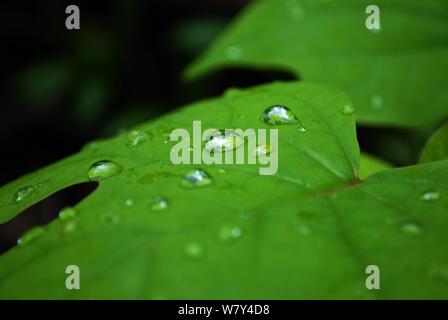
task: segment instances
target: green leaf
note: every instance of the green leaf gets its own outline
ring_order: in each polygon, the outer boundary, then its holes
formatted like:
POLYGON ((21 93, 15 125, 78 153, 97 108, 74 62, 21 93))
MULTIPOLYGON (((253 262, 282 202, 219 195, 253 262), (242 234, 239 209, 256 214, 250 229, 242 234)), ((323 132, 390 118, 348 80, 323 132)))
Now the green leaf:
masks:
POLYGON ((448 122, 437 131, 433 135, 429 140, 424 148, 420 157, 420 163, 424 163, 428 162, 441 160, 448 159, 448 122))
POLYGON ((371 175, 375 174, 375 173, 383 171, 392 167, 393 166, 389 163, 379 158, 372 155, 366 153, 362 153, 361 156, 360 167, 359 171, 360 179, 364 179, 371 175))
POLYGON ((381 30, 374 32, 365 28, 366 7, 372 3, 366 0, 320 1, 312 0, 260 0, 252 3, 211 46, 202 56, 186 70, 186 79, 193 79, 221 68, 240 67, 263 69, 280 69, 292 72, 301 79, 332 85, 348 93, 357 109, 357 120, 363 124, 413 127, 434 125, 448 115, 448 91, 446 86, 448 70, 448 8, 446 0, 379 0, 374 3, 380 8, 381 30))
POLYGON ((359 155, 353 114, 344 114, 350 104, 348 97, 336 89, 308 83, 275 83, 244 90, 231 90, 223 97, 199 102, 140 126, 147 134, 140 144, 130 149, 126 134, 88 145, 80 153, 10 183, 0 189, 0 221, 7 221, 26 208, 65 187, 88 180, 89 167, 98 161, 115 161, 104 163, 115 175, 102 180, 94 192, 75 207, 76 217, 72 210, 65 211, 60 219, 23 237, 21 244, 0 257, 0 298, 148 298, 153 299, 280 298, 447 298, 448 239, 447 228, 448 161, 380 172, 361 182, 358 177, 359 155), (167 136, 175 128, 185 128, 191 133, 192 120, 202 120, 202 128, 233 129, 279 129, 279 171, 273 176, 260 176, 257 165, 172 165, 169 156, 173 144, 167 136), (286 105, 301 123, 271 126, 259 120, 263 110, 272 105, 286 105), (212 184, 202 188, 185 189, 181 185, 183 174, 199 166, 212 177, 212 184), (365 268, 371 264, 379 266, 381 271, 381 290, 367 290, 365 268), (66 290, 67 265, 77 265, 80 269, 80 290, 66 290), (423 201, 420 195, 428 190, 439 193, 440 198, 423 201), (23 200, 14 202, 19 189, 23 200))

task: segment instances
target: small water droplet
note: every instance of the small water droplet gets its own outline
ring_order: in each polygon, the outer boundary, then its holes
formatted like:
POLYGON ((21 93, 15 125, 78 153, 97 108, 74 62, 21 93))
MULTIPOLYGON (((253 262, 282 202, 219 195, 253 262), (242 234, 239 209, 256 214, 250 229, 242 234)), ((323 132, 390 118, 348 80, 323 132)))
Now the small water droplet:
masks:
POLYGON ((223 168, 221 168, 217 171, 222 174, 228 173, 227 172, 227 170, 223 168))
POLYGON ((126 199, 125 204, 125 206, 130 207, 134 205, 134 200, 130 198, 128 199, 126 199))
POLYGON ((288 107, 281 105, 274 105, 265 109, 261 117, 261 121, 262 121, 270 125, 277 125, 294 124, 299 122, 298 119, 288 107))
POLYGON ((14 195, 13 198, 13 202, 16 203, 20 202, 29 197, 38 190, 41 186, 41 184, 36 184, 38 185, 31 185, 22 187, 19 189, 17 191, 14 195))
POLYGON ((351 105, 346 105, 342 108, 341 113, 344 115, 351 115, 355 113, 355 110, 353 106, 351 105))
POLYGON ((232 242, 238 239, 242 236, 242 230, 240 227, 236 226, 225 226, 221 228, 219 233, 219 237, 222 242, 232 242))
POLYGON ((383 97, 380 95, 373 95, 371 99, 371 104, 372 108, 377 109, 381 109, 383 106, 383 97))
POLYGON ((64 234, 66 234, 74 232, 77 228, 78 225, 76 221, 68 221, 64 223, 61 229, 61 233, 64 234))
POLYGON ((239 47, 235 46, 231 46, 227 48, 226 54, 228 59, 231 60, 236 60, 242 57, 242 51, 239 47))
POLYGON ((292 18, 298 21, 299 21, 305 18, 306 16, 305 12, 303 8, 297 0, 287 0, 286 5, 287 3, 288 11, 291 14, 292 18))
POLYGON ((114 176, 120 173, 123 169, 123 167, 117 163, 113 161, 105 160, 101 161, 98 161, 91 165, 88 172, 88 176, 90 180, 99 180, 114 176))
POLYGON ((45 228, 43 227, 38 226, 31 229, 26 232, 18 239, 17 244, 21 246, 25 245, 33 241, 38 238, 42 237, 46 232, 45 228))
POLYGON ((448 267, 439 265, 440 266, 434 266, 429 269, 428 273, 430 278, 434 280, 434 281, 448 283, 448 267))
POLYGON ((104 221, 108 223, 115 224, 119 223, 120 221, 120 217, 119 215, 115 213, 109 212, 110 213, 106 213, 103 217, 104 221))
POLYGON ((129 148, 136 148, 141 145, 149 141, 150 141, 150 134, 145 131, 141 129, 134 129, 130 131, 126 134, 125 141, 125 145, 129 148))
POLYGON ((195 242, 191 242, 187 244, 184 249, 184 252, 187 257, 191 259, 200 259, 204 254, 204 247, 199 243, 195 242))
POLYGON ((163 198, 159 197, 155 197, 151 199, 149 203, 150 209, 154 211, 162 211, 168 208, 169 204, 167 200, 163 198))
POLYGON ((227 89, 224 95, 225 95, 225 97, 233 98, 238 96, 241 95, 242 91, 241 89, 233 87, 234 88, 231 88, 227 89))
POLYGON ((312 231, 311 227, 307 224, 299 224, 297 227, 298 232, 302 235, 307 236, 311 234, 312 232, 312 231))
POLYGON ((420 235, 422 232, 422 228, 420 223, 413 221, 406 221, 408 222, 404 222, 401 226, 401 231, 407 234, 412 235, 420 235))
POLYGON ((432 190, 427 190, 423 192, 422 192, 421 196, 421 200, 429 202, 431 201, 435 201, 439 199, 440 198, 440 194, 438 191, 432 190))
POLYGON ((198 188, 210 186, 213 182, 212 178, 211 177, 207 172, 202 169, 198 168, 198 169, 191 170, 186 173, 181 181, 181 187, 188 189, 198 188))
POLYGON ((303 133, 306 132, 307 129, 302 125, 299 125, 298 127, 298 131, 299 133, 303 133))
POLYGON ((59 220, 62 221, 66 221, 71 219, 75 217, 77 213, 75 209, 71 207, 67 207, 63 209, 59 212, 59 220))
POLYGON ((244 138, 233 130, 218 130, 213 133, 206 139, 205 150, 208 152, 224 152, 233 150, 238 148, 244 144, 244 138))
POLYGON ((254 155, 263 156, 269 155, 273 150, 272 149, 270 145, 271 144, 261 144, 257 146, 254 152, 254 155))

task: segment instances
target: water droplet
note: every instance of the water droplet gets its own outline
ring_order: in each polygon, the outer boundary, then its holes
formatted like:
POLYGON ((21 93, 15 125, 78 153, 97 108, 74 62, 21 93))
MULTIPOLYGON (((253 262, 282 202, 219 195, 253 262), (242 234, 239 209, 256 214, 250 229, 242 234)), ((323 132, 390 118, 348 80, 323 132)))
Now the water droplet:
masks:
POLYGON ((227 172, 227 170, 223 168, 221 168, 217 171, 222 174, 228 173, 227 172))
POLYGON ((263 156, 268 155, 273 151, 270 145, 271 144, 261 144, 257 146, 254 153, 256 154, 254 155, 263 156))
POLYGON ((293 124, 298 123, 298 119, 288 107, 280 105, 274 105, 265 109, 261 117, 261 121, 262 121, 270 125, 276 125, 293 124))
POLYGON ((403 223, 400 230, 407 234, 412 235, 420 235, 422 232, 422 228, 420 223, 413 221, 408 221, 404 223, 403 223))
POLYGON ((226 54, 228 59, 232 60, 236 60, 242 57, 242 51, 239 47, 235 46, 231 46, 227 48, 226 54))
POLYGON ((141 145, 149 141, 150 141, 150 135, 146 131, 139 129, 134 129, 130 131, 126 134, 125 141, 125 145, 130 148, 136 148, 141 145))
POLYGON ((297 0, 287 0, 286 5, 287 3, 288 10, 293 18, 294 19, 298 21, 299 21, 305 18, 306 16, 305 12, 303 8, 297 0))
POLYGON ((242 236, 242 229, 236 226, 225 226, 223 227, 222 227, 219 233, 219 237, 222 242, 232 242, 238 239, 242 236))
POLYGON ((128 199, 126 199, 125 204, 127 207, 133 206, 134 204, 134 200, 130 198, 128 199))
POLYGON ((225 95, 225 97, 233 98, 238 96, 242 94, 243 91, 241 89, 233 87, 234 88, 231 88, 227 89, 224 95, 225 95))
POLYGON ((77 228, 78 225, 76 221, 66 221, 68 222, 64 223, 61 229, 61 233, 64 234, 66 234, 74 232, 77 228))
POLYGON ((70 207, 67 207, 63 209, 59 212, 59 220, 62 221, 66 221, 71 219, 75 217, 76 215, 76 211, 74 208, 70 207))
POLYGON ((103 216, 104 221, 108 222, 106 223, 116 224, 120 222, 120 216, 118 214, 109 212, 103 216))
POLYGON ((187 257, 191 259, 200 259, 204 254, 204 247, 199 243, 195 242, 191 242, 187 244, 184 249, 184 252, 187 257))
POLYGON ((421 200, 429 202, 430 201, 435 201, 439 199, 440 197, 440 193, 434 190, 427 190, 423 192, 422 192, 421 196, 421 200))
POLYGON ((155 197, 151 199, 149 203, 150 209, 154 211, 161 211, 167 209, 169 205, 168 201, 166 199, 159 197, 155 197))
POLYGON ((305 224, 299 224, 297 227, 298 232, 302 235, 307 236, 311 234, 312 232, 311 227, 309 225, 305 224))
POLYGON ((211 177, 207 172, 202 169, 198 168, 187 172, 184 176, 181 182, 181 186, 184 188, 189 189, 205 187, 210 186, 213 182, 212 178, 211 177))
POLYGON ((444 266, 434 266, 430 268, 428 272, 430 278, 434 280, 434 281, 448 283, 448 267, 444 266))
POLYGON ((346 105, 342 108, 341 113, 344 115, 351 115, 355 113, 355 110, 353 106, 351 105, 346 105))
POLYGON ((36 185, 24 186, 17 190, 13 197, 13 202, 16 203, 20 202, 29 197, 41 187, 41 183, 36 185))
POLYGON ((371 99, 371 106, 375 109, 381 109, 383 106, 383 97, 380 95, 373 95, 371 99))
POLYGON ((307 129, 302 125, 299 125, 298 127, 298 131, 299 133, 303 133, 306 132, 307 129))
POLYGON ((239 147, 244 144, 244 138, 233 130, 218 130, 213 133, 206 139, 205 150, 208 152, 224 152, 233 150, 239 147))
POLYGON ((42 237, 46 232, 45 228, 43 227, 38 226, 31 229, 26 232, 18 239, 17 244, 21 246, 25 245, 33 241, 38 238, 42 237))
POLYGON ((99 180, 114 176, 120 173, 123 169, 123 167, 117 163, 113 161, 105 160, 101 161, 98 161, 91 165, 88 172, 88 176, 90 180, 99 180))

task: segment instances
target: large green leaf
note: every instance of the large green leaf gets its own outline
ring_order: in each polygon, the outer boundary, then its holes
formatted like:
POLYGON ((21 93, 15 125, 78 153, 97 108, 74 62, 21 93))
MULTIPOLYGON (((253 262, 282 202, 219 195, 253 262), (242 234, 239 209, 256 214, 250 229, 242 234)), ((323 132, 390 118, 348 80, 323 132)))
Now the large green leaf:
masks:
POLYGON ((447 123, 434 133, 427 143, 421 154, 420 161, 422 163, 441 160, 448 159, 448 123, 447 123))
POLYGON ((97 190, 76 206, 77 215, 72 220, 51 222, 40 237, 23 237, 23 244, 0 256, 0 298, 7 298, 343 298, 447 298, 448 228, 448 161, 380 172, 361 182, 358 177, 359 151, 356 139, 354 114, 350 114, 350 100, 337 89, 306 83, 276 83, 241 91, 232 89, 223 97, 196 103, 139 127, 150 135, 151 139, 135 148, 128 148, 125 135, 88 145, 78 154, 8 184, 0 189, 0 221, 7 221, 24 209, 62 188, 87 180, 89 166, 100 160, 116 161, 125 169, 114 176, 101 180, 97 190), (192 120, 202 120, 203 128, 279 129, 279 166, 277 175, 260 176, 256 165, 200 165, 214 179, 211 186, 184 190, 180 183, 184 173, 198 165, 172 165, 169 159, 172 144, 166 136, 174 127, 191 130, 192 120), (259 119, 264 109, 273 105, 287 105, 301 122, 300 131, 297 124, 270 126, 259 119), (81 273, 81 290, 65 290, 66 265, 79 265, 81 273), (367 290, 365 269, 369 264, 379 265, 381 272, 381 290, 367 290), (155 211, 150 202, 157 197, 167 200, 167 208, 155 211), (23 200, 13 202, 17 189, 22 191, 23 200), (429 193, 434 197, 420 197, 429 193))
POLYGON ((373 2, 365 0, 318 1, 314 0, 261 0, 253 2, 199 59, 189 67, 186 73, 187 78, 195 78, 218 69, 232 67, 243 67, 263 69, 280 69, 290 71, 306 81, 317 81, 335 86, 348 93, 358 111, 357 119, 363 124, 405 126, 420 126, 433 125, 448 115, 448 46, 448 2, 441 0, 380 0, 373 3, 380 9, 381 29, 378 33, 365 28, 366 7, 373 2))

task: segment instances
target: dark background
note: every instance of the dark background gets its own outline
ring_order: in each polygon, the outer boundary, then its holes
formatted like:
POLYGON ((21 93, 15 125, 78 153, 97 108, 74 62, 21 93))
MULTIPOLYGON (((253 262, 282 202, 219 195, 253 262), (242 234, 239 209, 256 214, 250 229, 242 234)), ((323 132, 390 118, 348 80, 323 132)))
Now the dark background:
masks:
MULTIPOLYGON (((76 152, 89 141, 110 136, 124 129, 148 120, 194 100, 217 95, 232 86, 248 86, 278 80, 289 80, 295 78, 286 72, 238 70, 223 71, 193 83, 184 83, 181 79, 182 70, 201 53, 228 23, 249 1, 245 0, 181 0, 145 1, 141 0, 77 1, 38 0, 34 1, 2 1, 0 7, 2 62, 0 96, 1 116, 0 137, 2 156, 1 185, 76 152), (65 9, 70 3, 80 7, 81 30, 67 30, 65 26, 66 14, 65 9)), ((79 185, 62 191, 27 210, 11 221, 0 226, 0 253, 12 247, 20 235, 32 226, 47 223, 56 217, 61 208, 75 204, 95 188, 94 183, 79 185)), ((426 135, 412 134, 403 130, 358 128, 359 139, 363 149, 384 157, 396 164, 402 165, 414 163, 426 135)))

